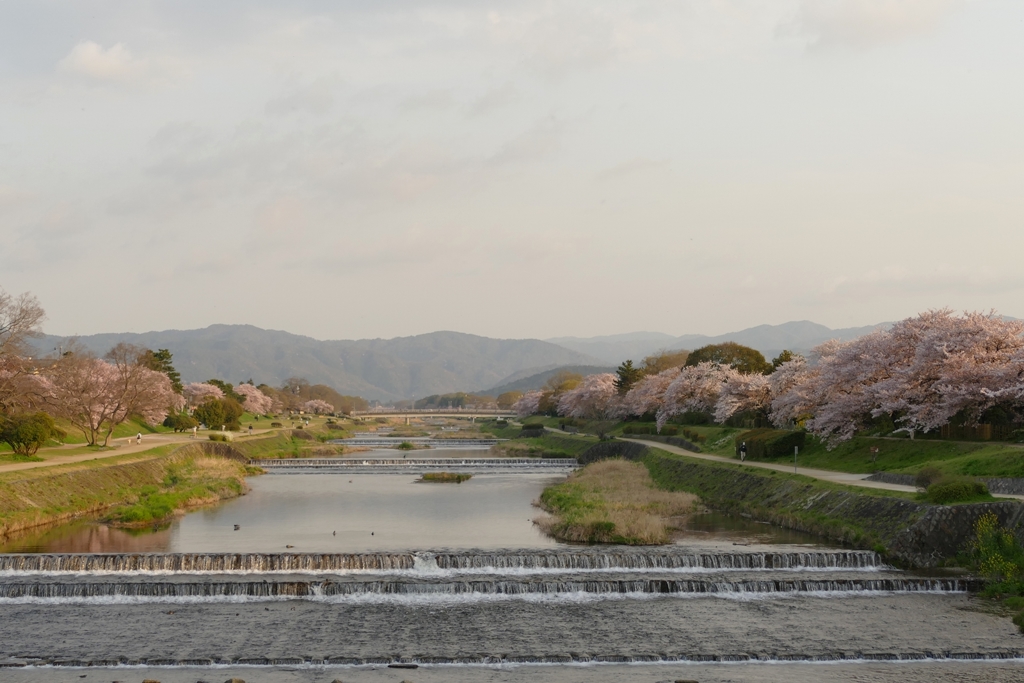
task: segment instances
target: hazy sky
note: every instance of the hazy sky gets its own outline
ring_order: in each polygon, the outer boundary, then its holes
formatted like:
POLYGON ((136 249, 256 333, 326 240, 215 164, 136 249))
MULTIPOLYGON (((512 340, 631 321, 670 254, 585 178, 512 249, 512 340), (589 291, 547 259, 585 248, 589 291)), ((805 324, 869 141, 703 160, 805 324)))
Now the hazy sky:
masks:
POLYGON ((447 329, 501 337, 585 336, 640 330, 716 334, 754 325, 808 318, 837 328, 896 319, 930 308, 989 309, 1024 318, 1024 1, 947 0, 462 1, 6 0, 0 4, 0 286, 10 292, 33 291, 48 311, 47 332, 66 335, 246 323, 324 338, 390 337, 447 329))

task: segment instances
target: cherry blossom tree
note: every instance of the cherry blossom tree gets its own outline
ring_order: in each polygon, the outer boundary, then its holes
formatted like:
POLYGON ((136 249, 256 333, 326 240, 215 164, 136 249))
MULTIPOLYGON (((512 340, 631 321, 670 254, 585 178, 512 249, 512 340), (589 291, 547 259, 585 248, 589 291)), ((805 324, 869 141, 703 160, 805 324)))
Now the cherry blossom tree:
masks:
POLYGON ((302 411, 315 414, 334 413, 334 406, 327 402, 319 399, 307 401, 300 405, 302 411))
MULTIPOLYGON (((273 409, 274 400, 252 384, 240 384, 233 389, 236 393, 244 398, 243 406, 247 412, 258 415, 265 415, 273 409)), ((333 412, 333 405, 332 410, 327 412, 333 412)))
POLYGON ((883 414, 893 415, 906 432, 929 431, 947 423, 958 414, 968 423, 977 423, 985 410, 1008 396, 1007 389, 1024 378, 1024 321, 1005 320, 993 313, 968 312, 958 317, 948 310, 931 311, 897 323, 890 331, 892 368, 890 376, 871 389, 878 403, 871 413, 876 416, 883 414))
POLYGON ((926 312, 846 343, 833 341, 814 349, 818 361, 812 367, 794 360, 783 364, 773 376, 772 420, 777 424, 807 416, 805 427, 833 447, 868 426, 872 419, 887 415, 908 434, 936 429, 958 415, 967 422, 977 422, 985 410, 1002 401, 1015 399, 1011 388, 1024 377, 1024 322, 1004 320, 992 312, 957 315, 945 309, 926 312))
POLYGON ((669 386, 680 375, 680 367, 672 367, 655 374, 645 376, 640 380, 629 390, 621 404, 621 410, 622 416, 630 415, 639 416, 657 412, 663 404, 665 394, 669 386))
POLYGON ((540 402, 542 397, 544 396, 544 392, 538 391, 533 391, 525 394, 521 397, 513 404, 512 409, 518 416, 523 417, 535 414, 539 411, 540 402))
POLYGON ((726 382, 740 374, 736 369, 710 362, 702 362, 697 365, 683 367, 668 387, 664 395, 662 404, 657 413, 657 427, 659 431, 670 418, 676 415, 693 411, 713 411, 723 388, 726 382))
POLYGON ((737 374, 729 376, 723 384, 714 408, 714 420, 721 424, 738 412, 757 411, 767 414, 771 404, 771 382, 769 376, 761 374, 737 374))
POLYGON ((810 417, 813 404, 807 394, 817 373, 817 366, 812 367, 804 357, 798 356, 791 360, 783 363, 769 376, 770 383, 771 401, 769 412, 769 419, 776 427, 789 427, 810 417))
POLYGON ((110 436, 117 426, 134 417, 139 417, 151 424, 159 424, 168 413, 181 408, 183 398, 174 392, 171 382, 165 374, 150 369, 138 363, 141 350, 126 344, 119 344, 107 354, 107 360, 101 360, 86 354, 75 354, 61 359, 48 368, 48 393, 46 400, 58 414, 82 431, 90 445, 95 445, 102 435, 104 445, 109 445, 110 436))
POLYGON ((210 399, 224 399, 224 394, 223 390, 214 385, 206 383, 191 383, 184 386, 182 393, 187 402, 188 406, 193 407, 200 405, 210 399))
POLYGON ((558 400, 558 413, 570 417, 593 419, 603 417, 617 395, 618 389, 616 381, 618 377, 614 372, 586 376, 581 383, 574 388, 563 393, 558 400))

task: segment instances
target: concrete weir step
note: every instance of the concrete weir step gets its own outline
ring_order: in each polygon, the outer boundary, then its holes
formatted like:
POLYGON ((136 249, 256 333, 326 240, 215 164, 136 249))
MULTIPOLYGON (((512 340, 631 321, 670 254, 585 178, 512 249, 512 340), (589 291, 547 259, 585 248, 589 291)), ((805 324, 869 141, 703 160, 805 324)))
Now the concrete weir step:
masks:
POLYGON ((396 470, 400 471, 445 470, 524 471, 572 470, 579 466, 577 460, 568 458, 541 459, 537 458, 369 458, 347 457, 349 458, 304 458, 253 460, 249 463, 271 471, 279 469, 285 470, 308 469, 336 469, 348 471, 377 471, 396 470))

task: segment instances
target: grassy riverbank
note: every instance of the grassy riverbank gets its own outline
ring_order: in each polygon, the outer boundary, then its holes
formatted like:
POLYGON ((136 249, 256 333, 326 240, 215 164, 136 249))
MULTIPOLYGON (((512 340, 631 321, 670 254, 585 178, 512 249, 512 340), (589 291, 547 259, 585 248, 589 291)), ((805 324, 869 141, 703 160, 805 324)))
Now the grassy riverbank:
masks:
POLYGON ((173 512, 193 505, 236 496, 245 491, 244 478, 247 471, 243 463, 208 456, 202 444, 169 445, 141 453, 71 464, 0 474, 0 536, 7 536, 22 530, 66 521, 80 516, 107 512, 118 507, 143 506, 134 513, 140 522, 154 521, 159 511, 173 512))
POLYGON ((672 519, 692 513, 699 505, 698 497, 685 493, 659 490, 642 464, 618 460, 604 460, 590 465, 570 476, 566 482, 545 488, 539 505, 552 516, 538 520, 538 524, 550 535, 562 541, 593 543, 616 543, 636 545, 669 543, 672 519))

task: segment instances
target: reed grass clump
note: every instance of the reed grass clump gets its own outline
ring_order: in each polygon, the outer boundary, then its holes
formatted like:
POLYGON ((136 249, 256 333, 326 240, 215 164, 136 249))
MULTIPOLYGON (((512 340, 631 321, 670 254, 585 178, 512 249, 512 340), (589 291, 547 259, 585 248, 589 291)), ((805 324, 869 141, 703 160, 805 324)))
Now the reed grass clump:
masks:
POLYGON ((656 487, 647 469, 642 464, 620 460, 605 460, 594 463, 571 475, 567 481, 547 488, 542 494, 539 505, 552 516, 538 519, 537 523, 546 533, 560 540, 571 542, 641 545, 664 544, 670 542, 670 518, 688 515, 700 509, 699 498, 689 493, 664 491, 656 487))
POLYGON ((426 482, 445 483, 461 483, 470 479, 473 475, 466 473, 436 472, 431 472, 423 474, 420 481, 426 482))

